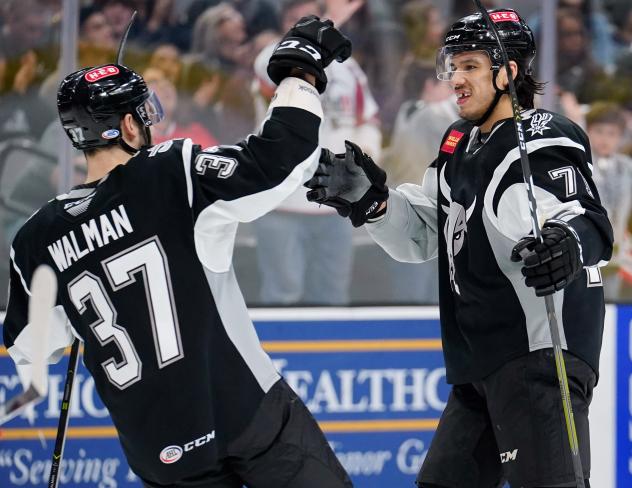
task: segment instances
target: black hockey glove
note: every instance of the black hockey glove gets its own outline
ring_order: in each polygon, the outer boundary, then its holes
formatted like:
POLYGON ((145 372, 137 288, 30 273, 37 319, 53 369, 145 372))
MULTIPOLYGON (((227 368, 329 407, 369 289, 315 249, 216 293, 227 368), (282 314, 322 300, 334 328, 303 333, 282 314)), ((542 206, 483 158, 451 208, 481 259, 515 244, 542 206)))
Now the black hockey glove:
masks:
POLYGON ((389 191, 386 185, 386 173, 373 162, 356 144, 345 141, 346 153, 334 155, 331 151, 323 148, 316 173, 304 186, 311 189, 307 194, 307 200, 336 208, 339 215, 350 218, 353 226, 358 227, 364 224, 370 219, 376 217, 381 203, 388 199, 389 191))
POLYGON ((268 74, 273 82, 278 84, 289 75, 293 68, 299 68, 315 76, 317 90, 322 94, 327 84, 327 77, 324 70, 334 59, 341 63, 351 55, 352 48, 351 41, 336 29, 331 20, 320 20, 318 16, 310 15, 299 20, 297 24, 288 31, 276 47, 270 59, 267 69, 268 74))
POLYGON ((522 239, 516 244, 512 251, 511 260, 515 262, 523 261, 522 274, 526 277, 525 284, 530 287, 534 287, 537 296, 549 295, 564 288, 580 274, 583 268, 578 241, 572 230, 563 224, 549 221, 545 223, 542 229, 543 242, 538 242, 535 238, 530 236, 522 239))

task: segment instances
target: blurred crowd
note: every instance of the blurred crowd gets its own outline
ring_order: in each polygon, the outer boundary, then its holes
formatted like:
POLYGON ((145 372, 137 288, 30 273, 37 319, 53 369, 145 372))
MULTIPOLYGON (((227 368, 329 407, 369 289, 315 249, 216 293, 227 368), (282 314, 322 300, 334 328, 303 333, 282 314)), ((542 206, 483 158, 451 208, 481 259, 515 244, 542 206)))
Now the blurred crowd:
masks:
MULTIPOLYGON (((78 67, 114 62, 120 40, 135 9, 139 15, 129 34, 124 63, 143 74, 150 88, 160 96, 166 119, 152 129, 155 142, 188 136, 204 147, 233 143, 258 129, 274 89, 265 68, 273 46, 297 19, 310 13, 331 18, 353 42, 353 57, 344 64, 333 63, 328 69, 329 87, 323 97, 325 117, 321 131, 322 146, 342 153, 345 139, 355 141, 387 171, 391 188, 406 182, 418 183, 434 158, 445 130, 458 116, 449 84, 435 79, 435 54, 450 23, 474 10, 472 0, 79 0, 78 67)), ((437 261, 416 265, 395 263, 369 240, 362 229, 354 229, 330 210, 307 202, 301 189, 274 212, 240 230, 234 265, 250 305, 338 305, 378 303, 434 304, 437 300, 437 261), (366 276, 358 262, 371 258, 373 275, 366 276)), ((587 130, 592 144, 595 179, 615 229, 616 251, 611 264, 603 270, 608 300, 632 300, 632 72, 632 3, 628 0, 559 0, 557 8, 556 82, 546 86, 556 94, 554 110, 566 115, 587 130)), ((0 8, 0 286, 4 286, 12 236, 33 210, 58 193, 57 153, 62 140, 55 104, 57 87, 63 74, 60 70, 62 0, 2 0, 0 8)), ((538 35, 541 28, 540 3, 524 0, 486 0, 486 7, 516 7, 538 35)), ((86 173, 81 153, 74 158, 74 183, 81 183, 86 173)))

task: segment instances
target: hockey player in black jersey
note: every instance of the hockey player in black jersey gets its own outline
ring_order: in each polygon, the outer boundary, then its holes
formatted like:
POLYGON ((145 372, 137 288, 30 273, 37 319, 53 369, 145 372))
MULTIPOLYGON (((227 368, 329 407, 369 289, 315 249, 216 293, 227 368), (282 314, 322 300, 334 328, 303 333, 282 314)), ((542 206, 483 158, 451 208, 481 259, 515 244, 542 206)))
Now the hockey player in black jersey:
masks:
POLYGON ((302 19, 279 43, 269 62, 269 75, 279 85, 260 133, 232 146, 201 148, 188 139, 168 141, 151 147, 149 127, 161 119, 161 106, 139 75, 122 65, 114 64, 84 69, 66 76, 59 89, 58 105, 61 122, 74 147, 85 151, 88 163, 87 182, 54 199, 33 215, 16 236, 11 252, 10 295, 4 328, 4 343, 17 364, 29 363, 36 340, 26 319, 31 275, 38 265, 45 262, 56 271, 59 284, 55 320, 50 331, 49 361, 55 362, 76 336, 84 342, 84 361, 113 420, 129 465, 147 487, 291 487, 296 488, 351 487, 351 482, 310 413, 283 380, 260 345, 235 278, 231 260, 237 222, 251 221, 272 209, 312 175, 319 159, 318 131, 322 113, 319 95, 326 87, 325 67, 334 60, 342 62, 350 55, 351 43, 328 22, 312 17, 302 19))
POLYGON ((531 75, 531 64, 536 52, 533 33, 513 9, 497 9, 489 11, 507 50, 523 115, 524 141, 516 139, 506 73, 496 39, 479 13, 461 19, 452 26, 437 56, 437 77, 451 83, 461 119, 448 128, 434 161, 421 184, 405 184, 390 190, 386 185, 386 174, 353 143, 347 143, 347 154, 334 155, 324 149, 316 175, 308 182, 308 199, 335 207, 356 226, 364 225, 373 239, 398 261, 418 262, 438 257, 442 340, 448 380, 453 386, 447 405, 416 482, 422 488, 496 488, 508 481, 512 488, 575 487, 573 466, 567 438, 544 299, 538 297, 552 294, 560 327, 586 485, 590 470, 588 410, 597 376, 604 315, 604 299, 599 265, 611 258, 612 230, 591 177, 592 167, 589 142, 583 130, 561 115, 534 108, 534 96, 542 87, 531 75), (538 244, 531 234, 530 211, 520 163, 518 144, 527 144, 544 242, 538 244))

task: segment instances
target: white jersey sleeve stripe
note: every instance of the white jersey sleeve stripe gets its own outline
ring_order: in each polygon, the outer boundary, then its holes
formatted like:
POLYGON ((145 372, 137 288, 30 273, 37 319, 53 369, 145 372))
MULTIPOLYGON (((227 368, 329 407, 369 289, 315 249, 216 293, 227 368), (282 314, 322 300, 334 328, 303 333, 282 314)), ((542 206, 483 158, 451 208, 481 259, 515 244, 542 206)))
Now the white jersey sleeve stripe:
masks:
POLYGON ((10 249, 10 257, 11 263, 20 278, 20 280, 24 290, 28 296, 31 296, 31 293, 25 281, 21 271, 19 267, 17 265, 15 261, 15 252, 12 246, 10 249))
POLYGON ((193 144, 191 139, 187 138, 184 142, 182 148, 182 158, 183 166, 185 177, 187 193, 189 207, 192 207, 193 201, 193 193, 191 171, 191 164, 192 146, 193 144))
MULTIPOLYGON (((493 210, 493 201, 499 185, 512 163, 519 164, 520 153, 517 146, 508 152, 502 161, 496 168, 485 193, 484 202, 484 208, 488 219, 501 233, 505 234, 501 228, 498 217, 493 210)), ((559 137, 557 138, 546 138, 533 140, 526 143, 526 147, 529 154, 546 147, 557 146, 572 147, 586 152, 583 146, 567 137, 559 137)), ((538 210, 540 213, 543 209, 538 198, 538 189, 534 187, 534 191, 538 205, 538 210)), ((524 189, 524 204, 528 205, 526 189, 521 185, 524 189)), ((515 239, 515 236, 507 236, 515 239)))
POLYGON ((387 253, 397 261, 417 263, 427 261, 437 256, 439 233, 437 218, 437 185, 436 168, 432 167, 426 171, 422 185, 408 184, 402 184, 395 190, 391 189, 385 216, 378 220, 365 226, 369 234, 387 253))
POLYGON ((232 268, 226 273, 215 273, 205 268, 205 274, 214 299, 217 311, 227 335, 256 379, 262 390, 266 392, 281 378, 270 358, 261 346, 253 324, 251 320, 232 268))
POLYGON ((198 216, 195 226, 195 243, 198 257, 205 266, 214 272, 225 272, 229 269, 232 258, 232 249, 237 226, 237 222, 250 222, 262 216, 272 210, 290 195, 305 181, 313 174, 318 164, 321 148, 317 147, 315 151, 305 160, 296 166, 286 179, 276 186, 266 190, 229 201, 223 200, 218 200, 204 209, 198 216))
MULTIPOLYGON (((536 296, 532 289, 524 285, 524 278, 521 272, 521 264, 511 262, 507 257, 511 255, 511 250, 515 244, 515 240, 501 233, 497 227, 490 222, 489 213, 483 212, 482 221, 498 267, 511 284, 523 310, 530 351, 552 347, 552 341, 548 324, 548 317, 544 300, 536 296)), ((563 349, 567 349, 567 344, 563 320, 564 289, 553 295, 554 308, 560 323, 560 337, 563 349)))

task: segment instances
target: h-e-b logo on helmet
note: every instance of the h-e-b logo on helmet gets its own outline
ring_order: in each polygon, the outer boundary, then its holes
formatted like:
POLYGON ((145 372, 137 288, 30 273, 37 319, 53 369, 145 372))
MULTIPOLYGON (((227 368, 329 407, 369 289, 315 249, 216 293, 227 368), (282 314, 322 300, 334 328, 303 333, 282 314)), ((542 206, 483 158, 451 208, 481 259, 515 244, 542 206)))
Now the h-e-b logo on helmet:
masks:
POLYGON ((116 66, 110 65, 93 69, 87 72, 84 76, 85 80, 89 82, 89 83, 93 83, 107 77, 113 76, 119 73, 119 70, 116 66))

